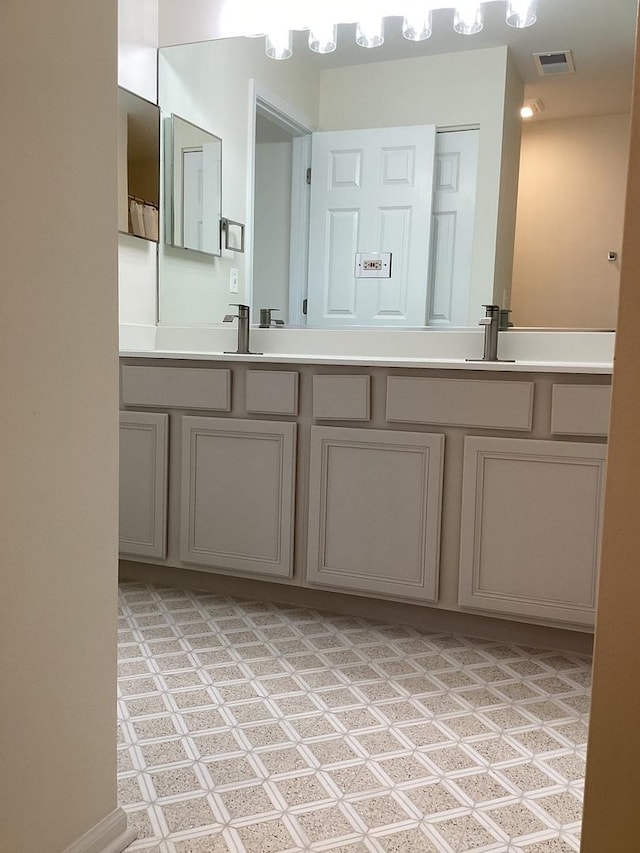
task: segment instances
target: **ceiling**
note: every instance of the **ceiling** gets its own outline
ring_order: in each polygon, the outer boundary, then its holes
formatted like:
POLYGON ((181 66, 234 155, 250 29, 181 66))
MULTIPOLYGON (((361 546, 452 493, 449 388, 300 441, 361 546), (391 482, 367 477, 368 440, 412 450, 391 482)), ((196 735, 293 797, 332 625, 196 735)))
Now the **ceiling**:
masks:
MULTIPOLYGON (((538 0, 538 21, 531 27, 520 30, 505 25, 505 2, 488 2, 484 4, 485 24, 482 32, 472 36, 459 35, 452 30, 453 9, 440 9, 433 12, 433 36, 423 43, 410 43, 401 34, 401 18, 387 18, 384 46, 368 50, 355 45, 355 25, 340 24, 337 51, 325 56, 313 55, 320 66, 325 68, 508 45, 525 86, 525 98, 541 98, 546 109, 540 118, 553 118, 571 115, 625 114, 630 111, 635 44, 637 0, 538 0), (549 52, 567 49, 572 51, 576 69, 574 74, 549 78, 539 78, 531 55, 536 52, 549 52)), ((306 50, 306 33, 296 33, 296 48, 306 50)))
MULTIPOLYGON (((423 43, 410 43, 401 35, 401 17, 386 19, 384 46, 370 50, 355 45, 355 24, 340 24, 337 51, 320 57, 307 49, 307 32, 295 32, 294 37, 294 53, 306 53, 312 62, 327 68, 508 45, 525 85, 525 98, 539 97, 546 107, 540 119, 585 115, 626 114, 630 110, 635 41, 637 0, 538 0, 538 22, 530 28, 518 31, 505 24, 506 1, 484 2, 485 26, 481 33, 471 36, 458 35, 452 29, 453 9, 438 9, 433 12, 433 36, 423 43), (533 52, 549 52, 572 49, 576 74, 551 78, 539 78, 532 57, 533 52)), ((165 30, 165 45, 196 41, 218 35, 214 21, 229 0, 191 0, 192 5, 187 9, 177 0, 160 0, 160 18, 165 30)))

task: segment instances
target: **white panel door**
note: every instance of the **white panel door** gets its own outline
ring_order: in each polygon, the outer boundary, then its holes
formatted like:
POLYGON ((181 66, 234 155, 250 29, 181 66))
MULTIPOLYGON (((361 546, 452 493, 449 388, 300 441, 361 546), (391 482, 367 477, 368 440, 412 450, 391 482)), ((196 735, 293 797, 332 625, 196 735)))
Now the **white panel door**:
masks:
POLYGON ((469 299, 472 268, 472 254, 477 176, 479 130, 442 132, 437 134, 435 165, 433 228, 431 244, 431 261, 427 325, 456 326, 468 325, 469 299))
POLYGON ((422 326, 426 323, 428 302, 427 285, 432 220, 433 174, 435 146, 435 126, 422 126, 313 133, 308 302, 308 323, 312 326, 365 325, 422 326), (391 279, 355 278, 355 255, 359 252, 392 252, 391 279))
POLYGON ((203 222, 204 178, 203 151, 199 149, 183 151, 183 240, 185 248, 203 251, 203 222))

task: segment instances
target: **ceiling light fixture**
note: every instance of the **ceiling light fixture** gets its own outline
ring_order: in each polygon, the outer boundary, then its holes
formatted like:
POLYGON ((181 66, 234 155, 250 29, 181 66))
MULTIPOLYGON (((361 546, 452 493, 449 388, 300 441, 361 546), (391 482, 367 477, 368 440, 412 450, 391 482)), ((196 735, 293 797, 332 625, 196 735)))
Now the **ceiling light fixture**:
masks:
POLYGON ((336 50, 337 44, 337 24, 333 24, 320 21, 310 28, 309 33, 309 48, 313 51, 320 54, 330 53, 336 50))
MULTIPOLYGON (((270 0, 269 4, 261 0, 234 0, 224 6, 222 30, 224 36, 267 36, 266 53, 273 59, 286 59, 292 55, 291 32, 298 30, 309 30, 309 48, 316 53, 330 53, 336 49, 338 23, 356 24, 356 42, 363 47, 374 48, 384 44, 385 26, 393 23, 386 18, 403 17, 402 33, 407 40, 419 42, 432 36, 432 14, 434 10, 453 10, 453 29, 464 36, 479 33, 483 28, 484 6, 489 2, 504 2, 504 0, 270 0)), ((537 21, 536 0, 506 0, 505 20, 508 25, 517 28, 529 27, 537 21)))
POLYGON ((537 19, 537 0, 509 0, 506 16, 506 22, 509 26, 522 29, 534 25, 537 19))
POLYGON ((465 35, 472 35, 480 32, 483 28, 483 9, 481 4, 475 0, 460 0, 455 10, 453 27, 456 32, 465 35))
POLYGON ((381 16, 379 18, 367 16, 362 20, 358 22, 356 30, 356 42, 359 46, 367 48, 373 48, 381 46, 384 42, 384 20, 381 16))
POLYGON ((432 10, 422 11, 414 11, 412 10, 405 15, 403 22, 403 36, 408 40, 417 42, 426 40, 432 36, 432 10))
POLYGON ((540 114, 544 111, 544 103, 538 98, 525 100, 521 109, 520 114, 523 119, 528 119, 540 114))

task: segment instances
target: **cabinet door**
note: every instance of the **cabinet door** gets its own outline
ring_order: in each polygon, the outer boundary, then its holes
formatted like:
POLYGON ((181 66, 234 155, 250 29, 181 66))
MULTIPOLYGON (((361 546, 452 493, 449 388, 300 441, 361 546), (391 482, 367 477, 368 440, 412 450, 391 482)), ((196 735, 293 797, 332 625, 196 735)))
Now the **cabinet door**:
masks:
POLYGON ((144 412, 122 411, 120 415, 120 470, 119 493, 119 535, 120 551, 123 555, 145 557, 166 558, 168 415, 144 412))
POLYGON ((307 579, 312 584, 394 597, 433 601, 437 599, 444 436, 434 434, 342 428, 312 427, 307 579))
POLYGON ((473 437, 468 437, 465 441, 462 511, 459 604, 490 611, 584 625, 594 624, 601 536, 606 446, 597 444, 473 437))
POLYGON ((221 569, 238 570, 262 575, 292 576, 292 562, 296 424, 253 420, 222 419, 201 417, 182 417, 182 469, 180 557, 185 562, 221 569))

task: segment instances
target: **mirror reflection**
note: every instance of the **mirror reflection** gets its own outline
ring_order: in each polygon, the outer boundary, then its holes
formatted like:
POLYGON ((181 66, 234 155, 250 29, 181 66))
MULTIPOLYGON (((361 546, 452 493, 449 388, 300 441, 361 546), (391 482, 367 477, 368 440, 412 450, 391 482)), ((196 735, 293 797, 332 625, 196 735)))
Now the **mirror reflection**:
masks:
POLYGON ((290 325, 453 327, 477 324, 483 301, 511 307, 516 326, 561 328, 613 328, 616 309, 627 159, 633 40, 633 3, 614 1, 617 17, 606 38, 595 2, 581 2, 581 27, 576 27, 567 13, 550 20, 551 4, 539 3, 539 24, 507 45, 503 26, 488 19, 481 36, 436 44, 437 34, 424 47, 388 37, 377 62, 373 52, 349 46, 349 25, 340 25, 337 53, 321 57, 308 52, 306 32, 294 34, 292 59, 279 63, 265 57, 264 39, 229 39, 162 49, 160 60, 160 100, 162 108, 205 119, 225 141, 225 209, 247 224, 247 252, 244 258, 221 258, 208 292, 195 284, 196 270, 160 270, 160 322, 218 322, 229 303, 229 262, 239 268, 240 294, 254 309, 273 308, 290 325), (562 45, 572 48, 576 72, 554 79, 538 78, 532 55, 562 45), (357 257, 377 253, 391 254, 391 277, 358 276, 357 257), (431 154, 423 153, 409 131, 431 126, 435 137, 431 154), (518 115, 524 99, 536 96, 544 108, 526 125, 518 115), (381 139, 377 157, 366 157, 369 133, 397 134, 381 139), (420 204, 400 195, 414 181, 420 204), (376 196, 381 174, 394 195, 376 196), (327 187, 343 196, 339 201, 327 194, 327 187), (369 178, 364 161, 376 163, 369 178))
POLYGON ((176 115, 171 115, 165 122, 164 130, 165 148, 165 208, 166 240, 171 246, 216 256, 221 255, 221 207, 222 143, 221 139, 176 115))
POLYGON ((118 98, 118 231, 158 242, 159 230, 160 111, 158 106, 119 86, 118 98))

